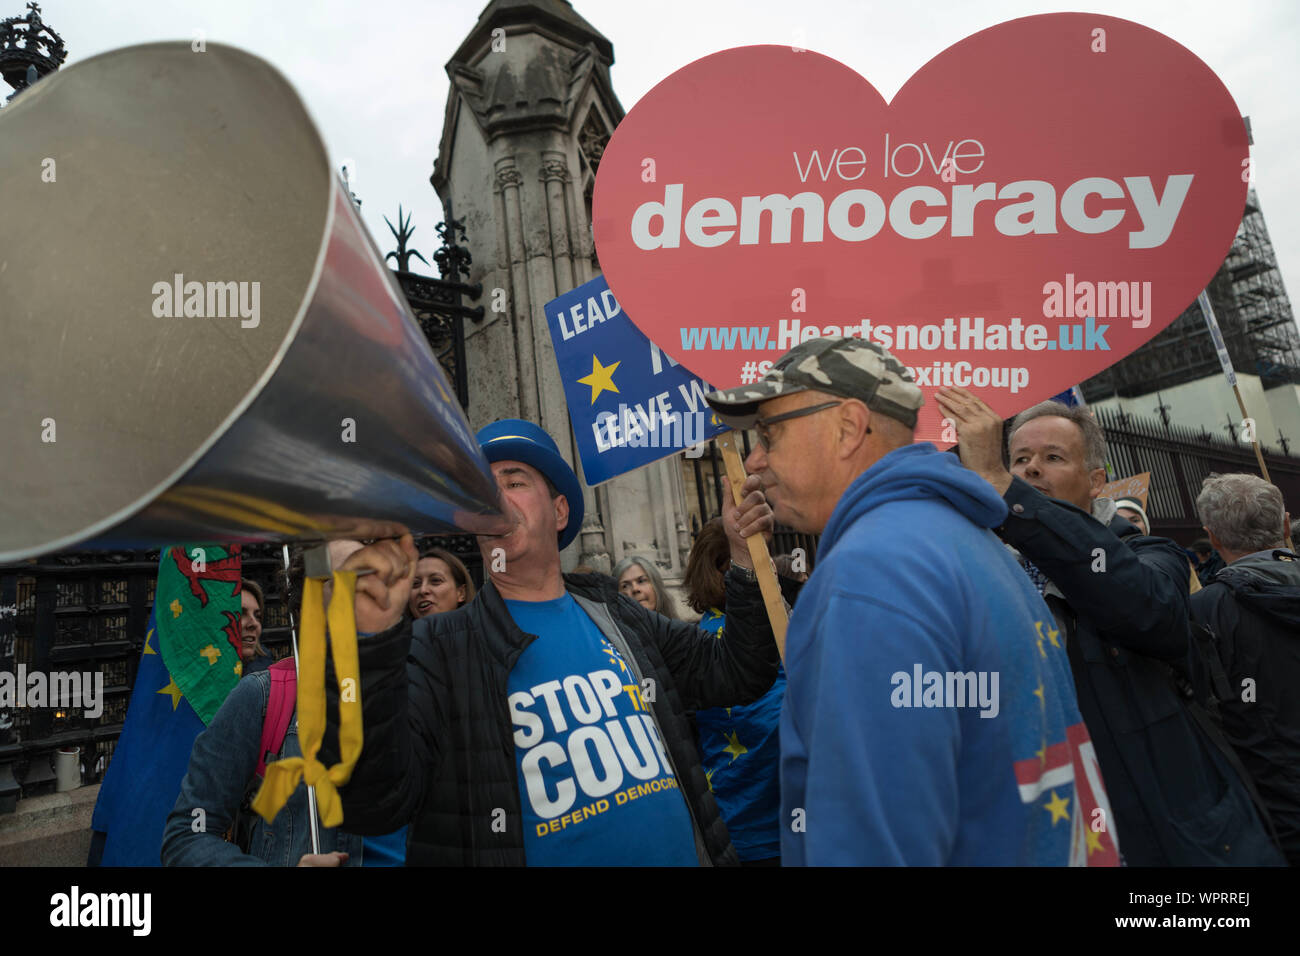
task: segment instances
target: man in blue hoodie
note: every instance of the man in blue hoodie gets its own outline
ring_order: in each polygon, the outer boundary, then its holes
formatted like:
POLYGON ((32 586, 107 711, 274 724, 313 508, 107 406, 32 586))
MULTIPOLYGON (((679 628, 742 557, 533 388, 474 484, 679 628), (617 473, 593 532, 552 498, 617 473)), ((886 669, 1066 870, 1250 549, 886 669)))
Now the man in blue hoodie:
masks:
POLYGON ((801 532, 822 533, 818 558, 786 637, 788 688, 781 721, 782 857, 785 864, 1051 865, 1116 863, 1119 858, 1104 788, 1074 696, 1065 650, 1045 604, 992 532, 1008 513, 1000 497, 952 456, 912 440, 922 395, 904 366, 885 350, 859 338, 820 338, 795 346, 759 383, 709 395, 711 407, 732 427, 757 429, 758 445, 745 464, 760 477, 777 520, 801 532))

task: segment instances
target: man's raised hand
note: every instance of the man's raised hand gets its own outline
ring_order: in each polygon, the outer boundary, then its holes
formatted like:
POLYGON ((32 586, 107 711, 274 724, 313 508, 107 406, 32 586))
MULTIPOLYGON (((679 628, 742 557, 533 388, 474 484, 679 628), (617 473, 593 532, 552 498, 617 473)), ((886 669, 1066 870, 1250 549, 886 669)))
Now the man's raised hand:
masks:
POLYGON ((1003 420, 983 401, 965 389, 953 387, 936 390, 934 398, 942 413, 953 421, 960 445, 959 450, 962 463, 990 483, 999 495, 1005 494, 1012 481, 1012 476, 1003 464, 1002 452, 1003 432, 1003 420))
POLYGON ((418 557, 411 535, 407 533, 398 540, 386 539, 374 543, 352 554, 338 570, 353 571, 371 568, 375 573, 362 576, 357 579, 355 605, 356 626, 359 632, 376 633, 385 631, 397 624, 408 604, 418 557))
POLYGON ((742 486, 742 499, 739 506, 729 501, 723 509, 724 526, 730 546, 732 562, 742 567, 753 569, 746 538, 760 532, 770 539, 775 524, 772 510, 762 491, 763 483, 761 477, 756 474, 748 477, 742 486))

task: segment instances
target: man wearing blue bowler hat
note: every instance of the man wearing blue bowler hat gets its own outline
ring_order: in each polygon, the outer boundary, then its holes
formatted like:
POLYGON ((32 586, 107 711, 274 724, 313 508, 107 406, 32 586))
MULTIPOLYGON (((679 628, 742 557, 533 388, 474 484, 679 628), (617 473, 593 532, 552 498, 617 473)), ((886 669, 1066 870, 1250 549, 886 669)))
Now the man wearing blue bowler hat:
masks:
MULTIPOLYGON (((660 615, 619 594, 614 579, 601 575, 562 575, 559 552, 576 538, 583 518, 582 486, 550 436, 535 424, 508 418, 485 427, 476 435, 497 479, 511 531, 479 539, 488 580, 474 601, 455 611, 413 621, 403 616, 417 557, 410 537, 379 542, 354 554, 342 567, 376 571, 358 579, 356 610, 358 632, 373 634, 360 642, 364 747, 350 782, 341 791, 348 830, 360 834, 385 834, 410 823, 407 863, 447 865, 706 865, 738 862, 701 767, 685 713, 694 709, 750 703, 772 686, 779 659, 744 539, 771 529, 773 518, 755 477, 746 482, 742 504, 723 514, 734 564, 727 576, 727 618, 721 639, 660 615)), ((338 760, 332 728, 320 753, 327 764, 338 760)))

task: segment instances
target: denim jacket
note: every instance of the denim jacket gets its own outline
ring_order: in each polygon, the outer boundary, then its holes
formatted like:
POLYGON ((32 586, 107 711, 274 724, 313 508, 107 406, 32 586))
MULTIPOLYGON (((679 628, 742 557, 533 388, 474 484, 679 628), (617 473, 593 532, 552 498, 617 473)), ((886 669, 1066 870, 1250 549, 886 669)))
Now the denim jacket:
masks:
MULTIPOLYGON (((306 786, 300 783, 285 806, 269 825, 258 816, 253 830, 250 856, 224 838, 243 799, 247 783, 254 778, 271 683, 269 671, 251 674, 235 686, 207 728, 196 739, 178 798, 165 826, 161 856, 164 866, 296 866, 302 856, 311 852, 306 786)), ((362 838, 338 828, 320 828, 320 852, 341 851, 350 854, 345 866, 362 865, 362 838)), ((282 758, 301 756, 295 712, 278 755, 282 758)))

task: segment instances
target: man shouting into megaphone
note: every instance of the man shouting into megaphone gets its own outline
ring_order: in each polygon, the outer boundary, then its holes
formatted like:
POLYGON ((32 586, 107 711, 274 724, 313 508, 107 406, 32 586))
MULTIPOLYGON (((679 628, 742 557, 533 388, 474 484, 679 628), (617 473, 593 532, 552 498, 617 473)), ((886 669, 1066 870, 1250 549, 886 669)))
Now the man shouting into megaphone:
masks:
MULTIPOLYGON (((727 575, 726 622, 720 638, 648 610, 619 593, 614 579, 603 575, 561 575, 560 551, 576 538, 584 514, 581 484, 549 435, 532 423, 505 419, 483 428, 477 436, 498 483, 513 530, 479 540, 489 579, 476 599, 458 610, 413 621, 404 617, 417 555, 410 537, 378 542, 352 555, 340 570, 375 570, 357 580, 356 605, 365 745, 348 784, 340 789, 347 829, 358 834, 385 834, 409 823, 407 863, 446 865, 712 865, 738 862, 697 756, 685 711, 750 703, 768 690, 777 674, 778 654, 744 539, 771 530, 774 518, 755 477, 747 481, 742 502, 723 513, 733 562, 727 575)), ((327 764, 337 761, 337 690, 330 680, 330 722, 321 756, 327 764)))

